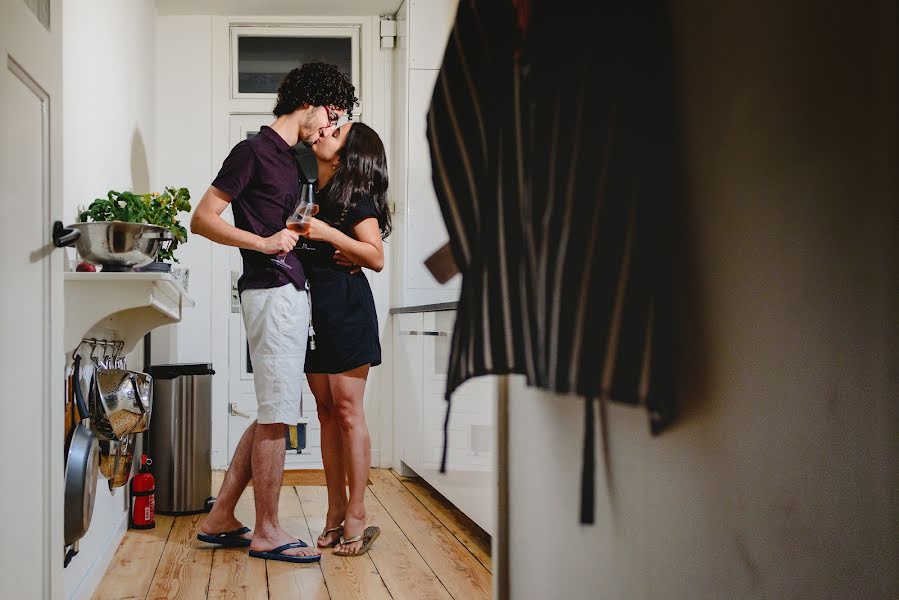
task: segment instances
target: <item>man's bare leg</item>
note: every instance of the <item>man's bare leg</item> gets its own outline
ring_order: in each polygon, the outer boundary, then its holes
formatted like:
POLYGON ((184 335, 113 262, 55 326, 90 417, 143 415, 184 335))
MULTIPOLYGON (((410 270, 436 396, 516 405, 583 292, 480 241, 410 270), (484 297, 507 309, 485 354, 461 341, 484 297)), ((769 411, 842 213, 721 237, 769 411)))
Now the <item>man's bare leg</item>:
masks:
MULTIPOLYGON (((226 472, 224 480, 212 509, 205 519, 201 527, 203 533, 214 535, 239 529, 244 525, 235 516, 234 512, 237 502, 251 479, 252 473, 251 461, 257 424, 255 420, 247 429, 242 436, 235 451, 234 456, 226 472)), ((252 534, 248 533, 241 536, 248 539, 252 539, 252 534)))
MULTIPOLYGON (((278 506, 284 466, 286 425, 280 423, 272 424, 257 424, 252 454, 252 470, 256 511, 256 523, 250 549, 254 551, 269 551, 279 546, 297 541, 296 537, 292 536, 281 528, 278 518, 278 506)), ((288 556, 312 556, 321 554, 319 550, 312 547, 306 548, 291 548, 282 553, 288 556)))

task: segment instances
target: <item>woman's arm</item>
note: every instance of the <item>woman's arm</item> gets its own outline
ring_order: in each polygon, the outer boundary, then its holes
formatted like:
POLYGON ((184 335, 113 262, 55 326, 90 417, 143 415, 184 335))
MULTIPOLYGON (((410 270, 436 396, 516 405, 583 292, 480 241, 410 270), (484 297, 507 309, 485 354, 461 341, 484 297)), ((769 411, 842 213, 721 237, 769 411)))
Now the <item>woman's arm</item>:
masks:
POLYGON ((353 228, 353 233, 356 239, 345 234, 321 220, 313 218, 309 232, 304 236, 311 240, 328 242, 336 248, 345 258, 359 266, 379 272, 383 269, 384 263, 383 245, 377 218, 369 217, 356 224, 353 228))

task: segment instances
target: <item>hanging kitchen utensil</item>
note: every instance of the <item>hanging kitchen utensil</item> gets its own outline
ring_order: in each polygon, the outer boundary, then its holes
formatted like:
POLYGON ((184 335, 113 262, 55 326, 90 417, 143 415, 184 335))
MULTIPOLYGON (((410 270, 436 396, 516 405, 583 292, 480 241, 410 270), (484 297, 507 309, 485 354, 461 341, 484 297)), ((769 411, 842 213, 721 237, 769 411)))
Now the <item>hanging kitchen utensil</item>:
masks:
POLYGON ((74 386, 77 384, 74 378, 75 366, 75 361, 80 360, 79 356, 73 356, 73 362, 71 366, 67 367, 66 374, 64 416, 65 414, 64 427, 64 450, 67 456, 69 440, 75 424, 74 405, 74 386))
MULTIPOLYGON (((75 357, 80 358, 79 373, 78 377, 73 377, 76 383, 80 384, 82 396, 85 399, 89 412, 91 408, 91 389, 93 382, 93 377, 96 367, 96 360, 94 353, 97 347, 95 340, 90 342, 90 351, 86 357, 78 353, 75 357)), ((90 412, 83 417, 88 418, 92 416, 90 412)))
POLYGON ((134 468, 135 447, 137 442, 136 434, 132 434, 120 440, 100 440, 100 470, 107 479, 108 486, 111 491, 128 483, 134 468))
POLYGON ((99 448, 99 471, 102 476, 108 480, 114 477, 115 458, 119 450, 120 441, 115 439, 101 439, 98 440, 99 448))
POLYGON ((101 439, 120 439, 130 434, 143 432, 148 428, 149 422, 152 379, 144 374, 136 374, 128 370, 102 367, 96 371, 94 378, 92 415, 95 419, 94 428, 101 439))
MULTIPOLYGON (((80 385, 73 385, 74 407, 72 412, 75 422, 68 446, 65 466, 64 503, 64 541, 66 546, 74 546, 66 556, 65 565, 77 552, 77 542, 86 533, 92 518, 99 461, 99 451, 97 439, 87 425, 80 420, 88 416, 87 408, 80 385)), ((73 364, 73 383, 77 383, 80 378, 80 355, 73 364)))

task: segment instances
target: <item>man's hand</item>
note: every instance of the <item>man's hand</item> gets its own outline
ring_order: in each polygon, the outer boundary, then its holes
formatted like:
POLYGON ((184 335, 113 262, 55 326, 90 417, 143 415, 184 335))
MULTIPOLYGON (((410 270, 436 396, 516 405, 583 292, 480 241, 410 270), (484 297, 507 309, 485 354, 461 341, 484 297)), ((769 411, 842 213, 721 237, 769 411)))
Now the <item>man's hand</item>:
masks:
POLYGON ((348 258, 338 250, 333 254, 333 259, 338 266, 345 267, 350 267, 350 273, 353 274, 358 273, 362 268, 348 258))
POLYGON ((262 245, 260 251, 266 254, 285 254, 291 252, 295 247, 299 239, 299 234, 286 228, 271 236, 266 238, 262 238, 262 245))

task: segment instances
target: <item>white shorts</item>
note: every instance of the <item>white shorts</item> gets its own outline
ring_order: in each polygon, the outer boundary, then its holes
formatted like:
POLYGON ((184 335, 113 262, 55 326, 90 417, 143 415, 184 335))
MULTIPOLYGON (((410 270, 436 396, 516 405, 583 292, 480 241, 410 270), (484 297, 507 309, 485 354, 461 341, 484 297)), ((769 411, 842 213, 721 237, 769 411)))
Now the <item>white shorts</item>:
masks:
POLYGON ((258 406, 257 421, 262 424, 282 423, 296 425, 300 418, 300 405, 310 317, 309 293, 305 290, 297 290, 291 283, 277 288, 244 290, 241 295, 242 312, 254 374, 254 385, 258 406))

